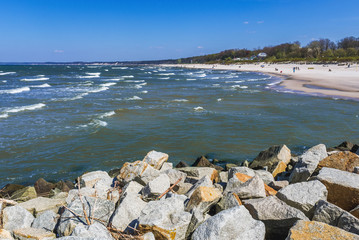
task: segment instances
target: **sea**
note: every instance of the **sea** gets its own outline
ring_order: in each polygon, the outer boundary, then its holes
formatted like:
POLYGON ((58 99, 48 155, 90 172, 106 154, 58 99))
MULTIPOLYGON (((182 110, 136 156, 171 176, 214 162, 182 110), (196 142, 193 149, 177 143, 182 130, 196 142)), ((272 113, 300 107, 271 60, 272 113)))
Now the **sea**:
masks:
POLYGON ((211 159, 217 159, 222 163, 240 163, 245 160, 253 160, 260 151, 276 144, 286 144, 295 154, 299 154, 309 147, 321 143, 331 146, 337 145, 346 140, 358 143, 359 106, 357 101, 304 94, 279 87, 280 78, 259 73, 231 71, 187 69, 155 66, 92 65, 2 65, 0 69, 0 188, 8 183, 32 184, 39 178, 44 178, 49 181, 72 180, 86 171, 99 170, 109 170, 121 167, 123 163, 142 160, 148 151, 154 150, 168 153, 174 165, 180 161, 191 163, 199 156, 204 155, 211 159))

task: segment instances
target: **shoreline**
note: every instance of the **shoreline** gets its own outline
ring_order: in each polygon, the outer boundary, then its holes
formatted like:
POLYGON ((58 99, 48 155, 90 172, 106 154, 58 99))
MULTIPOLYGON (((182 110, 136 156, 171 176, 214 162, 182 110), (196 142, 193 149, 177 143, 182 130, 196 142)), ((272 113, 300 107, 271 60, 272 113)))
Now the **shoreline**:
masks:
POLYGON ((163 64, 164 67, 176 67, 200 69, 228 70, 258 72, 278 77, 284 80, 278 85, 287 89, 305 93, 310 95, 330 97, 335 97, 354 100, 359 100, 359 65, 353 65, 349 68, 346 66, 331 65, 301 64, 266 64, 261 64, 224 65, 216 64, 163 64), (296 69, 293 73, 293 68, 300 68, 296 69))

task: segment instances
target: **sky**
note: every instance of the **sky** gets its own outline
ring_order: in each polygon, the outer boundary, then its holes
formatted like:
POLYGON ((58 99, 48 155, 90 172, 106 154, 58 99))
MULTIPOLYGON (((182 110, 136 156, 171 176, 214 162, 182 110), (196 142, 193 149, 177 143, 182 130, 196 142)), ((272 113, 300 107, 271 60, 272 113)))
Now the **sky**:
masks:
POLYGON ((219 52, 226 49, 241 48, 253 49, 288 42, 300 41, 304 45, 315 39, 326 38, 336 41, 348 36, 359 37, 359 0, 220 0, 129 0, 125 1, 117 0, 0 0, 0 62, 37 62, 52 61, 56 62, 73 61, 118 61, 151 60, 188 57, 219 52))

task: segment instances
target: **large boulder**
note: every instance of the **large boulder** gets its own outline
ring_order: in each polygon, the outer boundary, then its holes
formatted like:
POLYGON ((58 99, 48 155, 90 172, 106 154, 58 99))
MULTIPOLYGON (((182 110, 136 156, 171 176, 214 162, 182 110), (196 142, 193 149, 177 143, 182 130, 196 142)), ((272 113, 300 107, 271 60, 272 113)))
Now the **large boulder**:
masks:
POLYGON ((33 228, 42 229, 48 231, 53 232, 57 223, 59 217, 57 214, 50 210, 49 210, 42 213, 38 216, 34 220, 31 226, 33 228))
POLYGON ((143 160, 143 162, 144 162, 150 165, 154 168, 158 170, 160 170, 163 164, 163 163, 167 161, 169 157, 168 154, 160 152, 158 152, 154 150, 153 150, 148 153, 147 154, 143 160))
POLYGON ((345 231, 339 228, 331 226, 327 224, 319 222, 313 221, 307 221, 301 220, 296 222, 296 223, 290 230, 286 240, 293 240, 316 239, 345 240, 358 240, 359 236, 345 231))
POLYGON ((107 172, 103 171, 92 171, 94 172, 89 172, 82 175, 81 178, 81 187, 87 187, 92 188, 98 181, 103 180, 112 182, 112 179, 107 172))
POLYGON ((0 198, 6 198, 6 199, 10 198, 12 194, 18 190, 23 189, 21 188, 25 188, 25 186, 17 184, 7 184, 6 186, 1 189, 0 194, 0 198))
POLYGON ((211 217, 202 223, 195 231, 192 236, 192 240, 200 240, 204 239, 209 240, 225 240, 229 239, 234 240, 250 240, 254 239, 259 240, 264 240, 265 236, 265 228, 264 224, 260 221, 253 219, 246 208, 244 206, 240 206, 229 209, 223 211, 211 217))
POLYGON ((280 173, 279 169, 280 167, 281 169, 281 164, 287 165, 290 161, 291 157, 291 152, 289 148, 285 145, 275 145, 259 153, 259 155, 250 163, 250 167, 254 169, 261 169, 267 167, 269 172, 273 173, 274 171, 276 174, 280 173), (279 168, 278 167, 279 164, 279 168))
POLYGON ((184 168, 180 168, 176 169, 187 174, 187 176, 194 177, 198 179, 200 179, 204 177, 204 176, 208 176, 211 180, 216 182, 219 180, 219 176, 218 172, 215 168, 205 167, 186 167, 184 168))
POLYGON ((62 214, 59 221, 57 232, 60 236, 67 236, 71 234, 73 230, 77 225, 86 223, 87 222, 84 215, 84 210, 87 216, 90 221, 93 220, 94 222, 99 221, 104 224, 108 224, 110 217, 115 209, 115 204, 111 201, 98 198, 88 197, 81 197, 82 201, 78 198, 71 202, 67 208, 62 214))
POLYGON ((167 190, 170 186, 170 181, 169 177, 165 174, 160 174, 160 175, 151 181, 143 188, 142 193, 144 197, 150 199, 154 199, 158 197, 167 190))
POLYGON ((24 202, 37 197, 36 191, 34 187, 30 186, 23 188, 16 191, 11 195, 11 199, 16 201, 19 202, 24 202))
POLYGON ((35 216, 36 216, 48 210, 55 212, 53 213, 57 213, 60 207, 66 204, 66 203, 65 199, 54 199, 50 198, 38 197, 39 198, 32 199, 28 201, 19 204, 19 206, 20 206, 24 208, 30 212, 35 216))
POLYGON ((313 181, 292 184, 278 191, 276 196, 283 201, 289 205, 298 209, 305 213, 307 217, 311 219, 313 215, 315 208, 315 204, 320 200, 327 200, 328 192, 324 184, 317 180, 313 181))
POLYGON ((120 171, 120 174, 116 177, 119 181, 127 183, 131 181, 136 178, 139 178, 145 184, 157 177, 160 173, 160 171, 152 167, 152 166, 145 162, 141 161, 135 161, 137 162, 129 163, 131 162, 126 162, 122 167, 120 171))
POLYGON ((180 198, 174 197, 170 197, 156 201, 152 201, 148 203, 142 211, 138 220, 139 222, 139 228, 142 233, 152 232, 155 236, 156 239, 166 239, 177 240, 185 238, 188 226, 192 217, 190 213, 184 211, 184 206, 183 202, 180 198))
POLYGON ((79 195, 89 197, 98 197, 98 195, 96 191, 96 189, 92 188, 85 187, 78 190, 79 189, 74 189, 70 190, 66 198, 66 203, 69 204, 73 201, 79 197, 79 195))
POLYGON ((244 201, 244 205, 248 210, 254 219, 260 220, 265 224, 266 228, 266 239, 284 239, 287 235, 289 230, 297 220, 309 220, 301 211, 288 205, 284 202, 274 196, 264 198, 260 199, 252 199, 244 201))
POLYGON ((114 239, 111 234, 104 225, 98 222, 96 222, 90 225, 77 225, 73 231, 71 235, 72 236, 84 238, 93 239, 113 240, 115 240, 114 239))
POLYGON ((47 231, 43 229, 31 228, 22 228, 20 229, 15 229, 13 232, 15 239, 20 240, 48 240, 55 239, 56 237, 56 235, 54 233, 47 231))
POLYGON ((359 203, 359 175, 357 174, 330 168, 323 167, 320 171, 317 177, 317 179, 323 183, 327 187, 328 193, 328 201, 334 204, 347 211, 349 211, 356 207, 359 203))
POLYGON ((220 200, 215 206, 215 210, 217 214, 218 213, 221 211, 242 205, 242 201, 241 201, 236 193, 232 192, 227 192, 227 193, 223 195, 223 196, 220 200))
POLYGON ((213 184, 210 178, 207 175, 203 177, 194 184, 188 191, 185 195, 188 197, 192 197, 191 196, 196 189, 201 186, 212 187, 213 185, 213 184))
POLYGON ((171 185, 176 183, 179 179, 181 179, 178 184, 180 184, 184 183, 187 176, 187 174, 183 172, 179 171, 176 169, 169 169, 162 172, 162 173, 166 174, 169 178, 170 179, 170 183, 171 185))
POLYGON ((22 207, 17 205, 16 206, 6 207, 3 211, 3 215, 2 213, 3 219, 3 228, 6 230, 13 231, 14 229, 25 228, 30 227, 34 219, 33 215, 28 211, 22 207))
POLYGON ((134 195, 140 194, 140 192, 144 186, 135 181, 132 181, 128 183, 122 188, 122 193, 121 197, 127 194, 136 194, 134 195))
POLYGON ((121 231, 125 231, 126 230, 128 226, 134 228, 137 222, 138 217, 139 217, 141 212, 146 205, 147 203, 142 200, 137 194, 126 193, 122 198, 120 203, 113 214, 111 218, 111 222, 112 226, 121 231))
POLYGON ((256 175, 254 170, 247 167, 233 167, 229 169, 228 174, 228 180, 229 180, 235 176, 237 172, 238 173, 244 174, 248 176, 253 177, 256 175))
POLYGON ((217 189, 213 187, 205 187, 201 186, 195 190, 191 196, 186 208, 187 211, 190 211, 194 209, 197 209, 203 213, 205 213, 209 211, 210 207, 217 203, 220 199, 222 195, 220 191, 217 189))
POLYGON ((335 168, 343 171, 354 172, 354 168, 359 165, 359 156, 354 153, 347 151, 345 152, 338 152, 331 155, 327 157, 320 161, 317 167, 318 171, 319 170, 324 167, 333 168, 335 168))
POLYGON ((265 184, 269 184, 274 181, 275 181, 273 175, 269 172, 265 170, 257 170, 255 171, 255 175, 256 175, 261 178, 264 182, 265 184))
POLYGON ((206 167, 215 168, 217 170, 221 171, 224 169, 221 167, 213 164, 204 156, 200 156, 202 157, 198 157, 194 163, 193 162, 192 166, 197 167, 206 167))
POLYGON ((311 148, 301 155, 292 172, 288 180, 292 183, 302 182, 308 180, 317 167, 320 161, 328 156, 326 149, 326 147, 324 144, 320 144, 311 148))
POLYGON ((263 180, 261 179, 257 176, 254 177, 249 179, 249 180, 244 181, 240 181, 243 179, 239 179, 236 177, 231 178, 228 182, 225 191, 225 193, 232 192, 236 193, 240 199, 259 198, 261 198, 266 197, 266 193, 263 180))
POLYGON ((312 221, 318 221, 334 226, 336 226, 345 230, 352 233, 359 234, 359 219, 358 219, 354 216, 346 211, 342 209, 337 206, 326 201, 324 201, 320 200, 316 205, 316 207, 312 221))
POLYGON ((34 187, 38 196, 49 196, 50 191, 56 187, 56 185, 52 183, 46 181, 45 179, 41 178, 35 182, 34 187))

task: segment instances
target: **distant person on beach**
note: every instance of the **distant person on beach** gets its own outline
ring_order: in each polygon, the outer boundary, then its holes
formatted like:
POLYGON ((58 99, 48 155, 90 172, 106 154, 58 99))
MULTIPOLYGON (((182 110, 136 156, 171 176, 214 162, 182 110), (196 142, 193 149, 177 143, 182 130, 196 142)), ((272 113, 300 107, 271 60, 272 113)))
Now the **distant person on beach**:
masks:
POLYGON ((293 69, 293 73, 295 73, 296 68, 294 66, 293 69))

